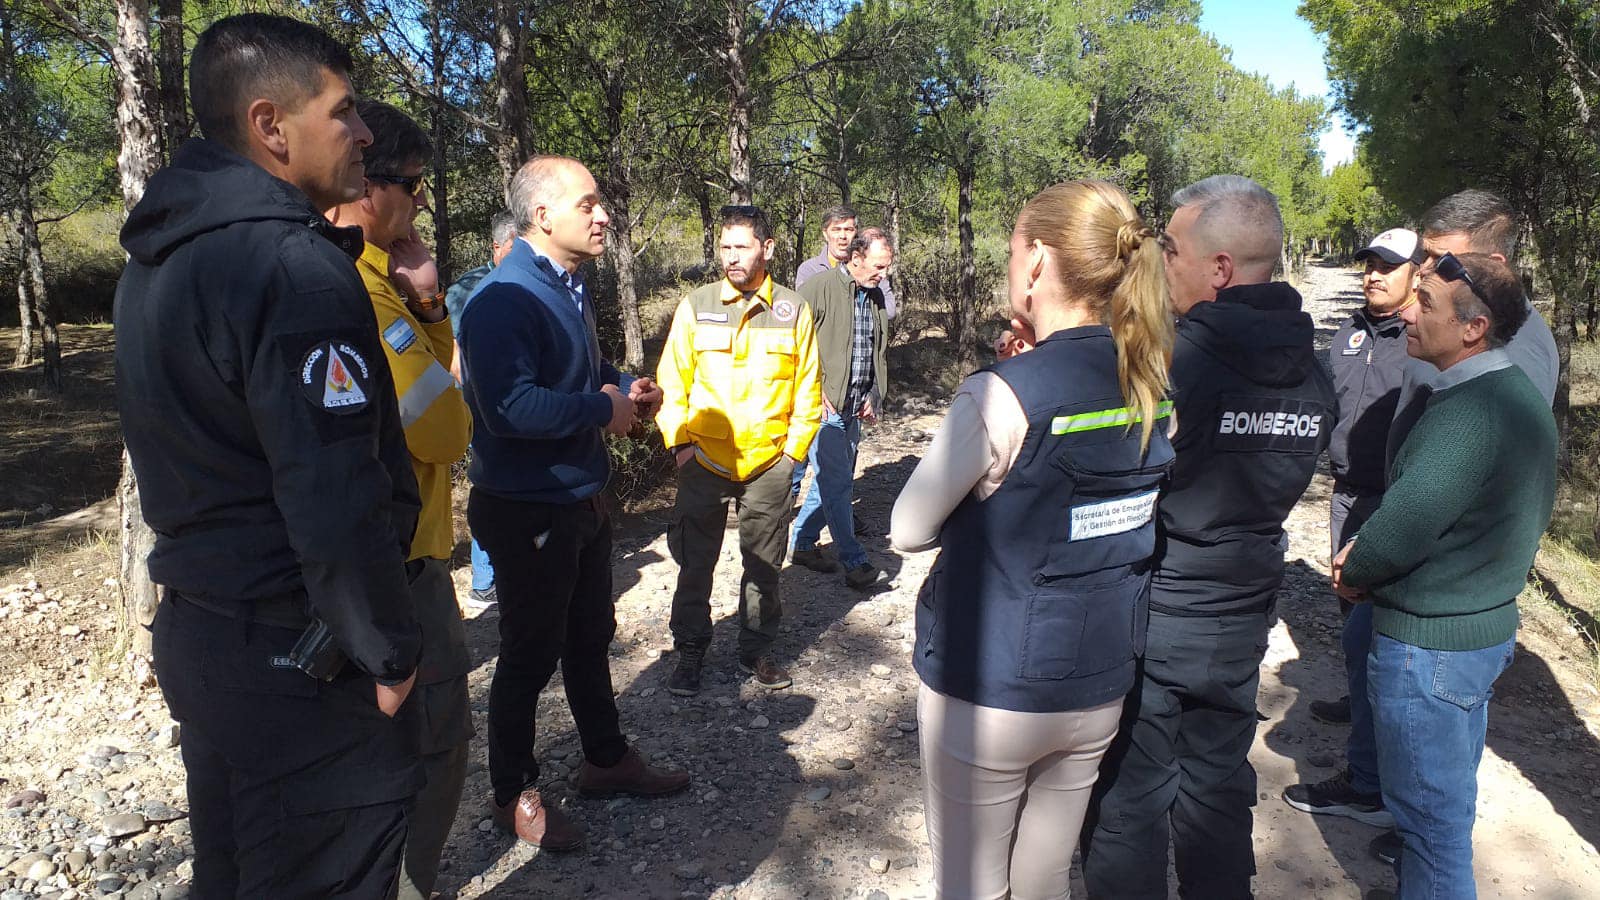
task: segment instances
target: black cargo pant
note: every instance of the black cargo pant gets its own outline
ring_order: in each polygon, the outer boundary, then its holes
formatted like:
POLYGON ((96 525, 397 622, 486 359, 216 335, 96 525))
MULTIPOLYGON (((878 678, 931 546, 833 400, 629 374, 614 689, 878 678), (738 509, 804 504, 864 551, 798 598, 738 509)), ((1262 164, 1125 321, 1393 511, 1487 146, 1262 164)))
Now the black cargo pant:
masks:
POLYGON ((771 466, 745 482, 734 481, 712 472, 693 459, 679 470, 674 517, 668 533, 669 550, 680 567, 669 623, 676 647, 706 649, 714 636, 710 604, 714 572, 723 542, 729 501, 736 504, 743 571, 740 588, 738 652, 742 661, 754 661, 775 641, 781 620, 780 571, 786 554, 793 461, 782 455, 771 466))
POLYGON ((468 503, 468 524, 495 569, 499 615, 500 653, 490 690, 487 735, 491 784, 497 804, 507 804, 523 790, 537 786, 540 768, 534 754, 537 700, 559 664, 565 690, 586 759, 599 767, 615 766, 628 751, 621 729, 609 669, 608 651, 616 629, 612 591, 612 527, 605 501, 599 496, 569 504, 532 503, 504 498, 473 488, 468 503))
POLYGON ((1251 833, 1256 780, 1248 759, 1256 728, 1259 672, 1273 618, 1270 613, 1201 617, 1172 616, 1151 610, 1146 650, 1117 736, 1104 757, 1083 831, 1083 870, 1089 896, 1098 900, 1165 900, 1169 833, 1183 897, 1225 900, 1250 897, 1255 869, 1251 833))
POLYGON ((154 667, 171 713, 180 724, 195 854, 193 893, 198 898, 391 898, 395 894, 407 832, 407 805, 422 783, 411 702, 392 720, 376 706, 375 681, 351 668, 330 684, 315 680, 284 662, 300 631, 238 620, 200 607, 169 590, 154 621, 154 667))

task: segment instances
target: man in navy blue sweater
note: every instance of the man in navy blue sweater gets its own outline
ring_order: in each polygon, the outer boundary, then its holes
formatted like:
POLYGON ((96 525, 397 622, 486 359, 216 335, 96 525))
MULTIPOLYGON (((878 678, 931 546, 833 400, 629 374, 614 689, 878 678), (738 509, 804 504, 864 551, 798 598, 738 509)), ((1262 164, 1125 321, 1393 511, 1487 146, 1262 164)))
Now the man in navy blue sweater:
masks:
POLYGON ((544 805, 539 792, 534 728, 537 699, 559 663, 585 757, 576 779, 581 794, 654 796, 675 793, 689 785, 688 773, 651 766, 627 742, 620 728, 606 654, 615 631, 611 568, 612 527, 602 492, 611 473, 602 431, 625 435, 639 416, 653 415, 662 393, 650 379, 626 376, 601 357, 597 341, 594 306, 579 267, 603 253, 608 218, 593 177, 578 160, 542 155, 527 162, 512 180, 510 206, 519 238, 501 264, 483 279, 467 303, 460 326, 464 387, 475 425, 468 522, 495 570, 500 612, 500 657, 491 685, 488 720, 489 763, 494 819, 501 828, 546 850, 568 850, 583 843, 583 831, 556 807, 544 805))

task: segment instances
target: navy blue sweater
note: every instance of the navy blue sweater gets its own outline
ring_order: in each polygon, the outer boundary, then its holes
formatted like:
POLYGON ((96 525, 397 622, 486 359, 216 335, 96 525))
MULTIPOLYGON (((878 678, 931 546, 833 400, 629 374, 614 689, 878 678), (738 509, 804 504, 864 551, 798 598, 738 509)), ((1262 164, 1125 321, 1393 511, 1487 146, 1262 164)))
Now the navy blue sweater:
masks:
POLYGON ((610 473, 602 430, 611 417, 611 402, 600 390, 604 384, 619 385, 625 392, 631 381, 601 357, 596 337, 592 297, 584 297, 581 312, 576 297, 548 262, 520 238, 502 263, 480 281, 462 313, 459 337, 465 395, 474 420, 473 450, 468 475, 475 487, 501 497, 534 502, 571 503, 592 496, 604 488, 610 473))

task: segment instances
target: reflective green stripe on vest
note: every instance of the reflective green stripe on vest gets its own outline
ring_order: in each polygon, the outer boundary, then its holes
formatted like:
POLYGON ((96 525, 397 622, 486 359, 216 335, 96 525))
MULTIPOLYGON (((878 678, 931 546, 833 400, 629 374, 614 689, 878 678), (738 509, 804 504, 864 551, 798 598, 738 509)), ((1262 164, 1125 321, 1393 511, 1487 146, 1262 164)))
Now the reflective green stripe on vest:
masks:
MULTIPOLYGON (((1117 426, 1127 426, 1142 421, 1142 416, 1128 407, 1118 408, 1052 418, 1051 432, 1054 436, 1087 431, 1117 426)), ((1158 404, 1156 419, 1168 417, 1172 412, 1174 404, 1170 401, 1162 401, 1158 404)))

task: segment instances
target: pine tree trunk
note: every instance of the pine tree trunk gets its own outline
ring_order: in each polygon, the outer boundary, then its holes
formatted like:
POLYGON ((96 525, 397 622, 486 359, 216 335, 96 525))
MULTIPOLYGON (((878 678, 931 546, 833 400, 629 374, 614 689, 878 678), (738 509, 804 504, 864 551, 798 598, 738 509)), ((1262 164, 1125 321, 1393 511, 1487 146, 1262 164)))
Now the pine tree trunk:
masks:
POLYGON ((17 289, 19 305, 19 332, 13 364, 13 368, 23 368, 33 363, 35 350, 34 313, 27 278, 17 277, 17 289))
POLYGON ((750 143, 752 114, 748 72, 743 54, 745 36, 744 3, 729 3, 724 43, 720 57, 729 92, 728 125, 729 169, 729 203, 735 205, 752 204, 750 143))
POLYGON ((975 368, 977 360, 974 344, 977 302, 976 289, 976 271, 972 217, 973 195, 976 172, 976 162, 969 157, 957 170, 958 186, 958 260, 960 268, 958 279, 958 298, 955 339, 957 346, 959 362, 964 372, 975 368))
POLYGON ((38 333, 43 366, 43 381, 46 391, 58 394, 62 391, 63 381, 60 346, 56 322, 51 308, 45 276, 45 267, 31 197, 27 191, 22 191, 16 211, 17 229, 21 246, 21 268, 18 274, 19 283, 26 280, 33 313, 39 325, 38 333))
POLYGON ((508 205, 510 183, 516 172, 532 153, 532 141, 529 135, 527 85, 525 65, 525 41, 520 4, 515 0, 495 0, 494 83, 495 108, 500 127, 493 137, 495 155, 501 171, 504 192, 508 205))
POLYGON ((452 260, 452 232, 450 220, 449 187, 449 160, 447 152, 447 110, 443 96, 445 80, 446 47, 444 47, 439 17, 436 13, 430 17, 430 33, 433 95, 431 107, 431 139, 433 155, 430 179, 432 198, 432 220, 434 227, 434 254, 441 287, 451 284, 454 279, 452 260))
POLYGON ((116 93, 116 118, 120 142, 117 167, 125 208, 131 210, 143 193, 148 180, 161 165, 161 132, 156 115, 156 90, 149 27, 149 0, 116 0, 117 42, 111 47, 116 93))
POLYGON ((159 89, 159 102, 162 115, 162 147, 166 158, 170 158, 180 144, 189 137, 192 127, 187 108, 185 86, 185 48, 183 18, 183 0, 156 0, 159 27, 156 63, 159 89))
POLYGON ((717 224, 713 216, 709 189, 704 180, 695 178, 694 194, 702 223, 702 244, 704 265, 710 274, 717 271, 716 248, 716 230, 717 224))
MULTIPOLYGON (((116 0, 117 42, 111 49, 116 87, 116 117, 120 141, 117 167, 125 208, 130 211, 143 194, 149 179, 161 165, 160 136, 155 103, 154 67, 150 46, 148 0, 116 0)), ((143 518, 131 464, 125 450, 123 457, 123 473, 118 493, 122 529, 121 580, 125 633, 139 680, 143 681, 151 651, 149 626, 153 621, 158 597, 154 583, 150 580, 146 560, 154 545, 154 534, 143 518)))
POLYGON ((632 222, 625 189, 614 187, 606 192, 611 202, 611 226, 613 233, 607 244, 606 250, 608 261, 616 274, 618 303, 623 325, 625 368, 634 373, 640 373, 645 363, 641 320, 638 297, 635 261, 631 241, 632 222))

